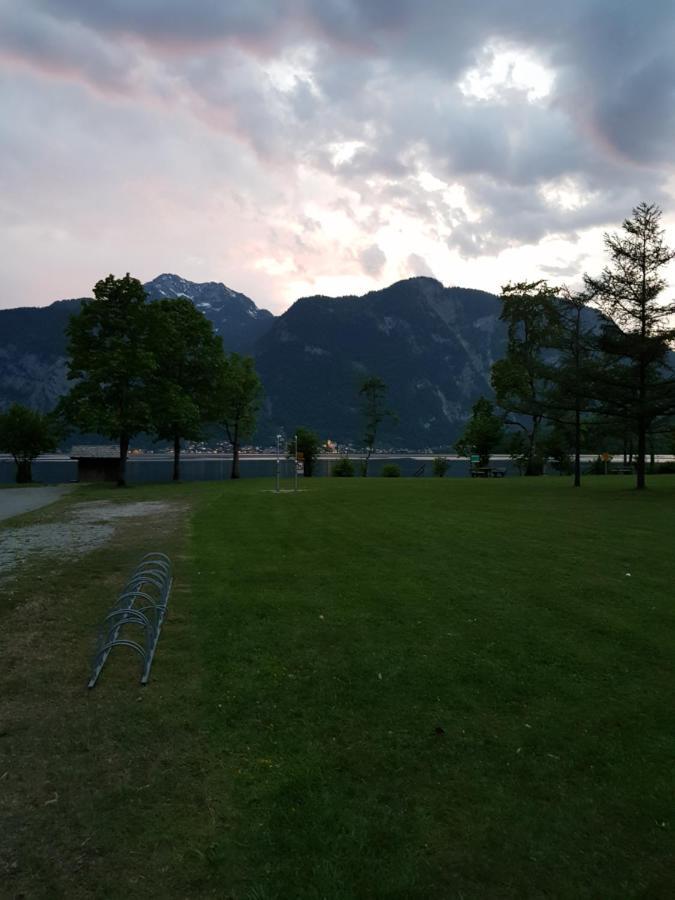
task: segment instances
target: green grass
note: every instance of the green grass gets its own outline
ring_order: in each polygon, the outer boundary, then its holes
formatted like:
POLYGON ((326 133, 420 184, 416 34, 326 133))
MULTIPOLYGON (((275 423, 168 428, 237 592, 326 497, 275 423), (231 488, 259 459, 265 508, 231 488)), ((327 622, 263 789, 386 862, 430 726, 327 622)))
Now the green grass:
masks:
POLYGON ((199 552, 194 594, 205 670, 204 705, 219 777, 214 786, 216 827, 209 858, 216 879, 242 878, 236 896, 287 897, 567 896, 572 897, 672 896, 672 784, 672 535, 674 483, 661 480, 644 496, 628 490, 629 480, 590 483, 575 493, 564 479, 491 482, 376 480, 313 483, 308 494, 273 496, 248 483, 222 489, 195 522, 195 542, 199 552))
POLYGON ((102 573, 113 552, 120 572, 139 551, 139 532, 56 577, 55 594, 67 603, 69 660, 43 653, 27 690, 17 661, 11 685, 25 714, 12 739, 12 761, 23 779, 10 785, 14 834, 4 855, 15 893, 55 897, 223 897, 245 900, 300 898, 670 898, 675 892, 673 865, 673 521, 675 478, 655 477, 646 493, 631 491, 631 478, 590 479, 576 492, 565 479, 444 480, 306 480, 303 493, 274 495, 263 482, 131 489, 124 499, 177 498, 194 509, 190 539, 170 528, 161 540, 178 562, 176 589, 149 688, 130 687, 121 656, 90 696, 82 688, 82 660, 103 601, 86 591, 86 567, 102 573), (48 692, 47 726, 39 724, 40 690, 48 692), (56 780, 64 806, 43 806, 56 780), (42 792, 31 782, 37 768, 42 792))

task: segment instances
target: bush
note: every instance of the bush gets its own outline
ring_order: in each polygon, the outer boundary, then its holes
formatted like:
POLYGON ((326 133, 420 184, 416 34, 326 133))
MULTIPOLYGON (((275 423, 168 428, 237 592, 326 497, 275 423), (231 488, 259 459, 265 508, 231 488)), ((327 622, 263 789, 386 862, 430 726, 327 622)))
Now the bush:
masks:
POLYGON ((655 464, 654 471, 655 474, 675 474, 675 462, 664 462, 655 464))
POLYGON ((336 477, 353 477, 355 473, 354 464, 348 457, 343 457, 332 466, 332 475, 336 477))
POLYGON ((441 456, 434 458, 432 465, 433 475, 439 477, 444 477, 449 467, 449 462, 447 458, 441 456))
POLYGON ((382 477, 393 478, 400 477, 401 473, 400 468, 397 464, 387 464, 383 466, 381 473, 382 477))
POLYGON ((598 455, 589 466, 586 471, 586 474, 599 475, 604 475, 608 466, 608 464, 598 455))

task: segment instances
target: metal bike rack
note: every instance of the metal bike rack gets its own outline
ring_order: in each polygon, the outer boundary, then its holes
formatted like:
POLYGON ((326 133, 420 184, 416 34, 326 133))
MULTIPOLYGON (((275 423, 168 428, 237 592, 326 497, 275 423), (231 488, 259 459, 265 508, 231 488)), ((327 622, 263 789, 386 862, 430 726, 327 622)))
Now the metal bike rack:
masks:
POLYGON ((162 625, 165 615, 172 583, 172 569, 169 557, 162 553, 155 552, 145 555, 136 568, 101 625, 92 664, 91 674, 88 687, 93 688, 113 647, 128 646, 142 658, 141 684, 147 684, 162 625))

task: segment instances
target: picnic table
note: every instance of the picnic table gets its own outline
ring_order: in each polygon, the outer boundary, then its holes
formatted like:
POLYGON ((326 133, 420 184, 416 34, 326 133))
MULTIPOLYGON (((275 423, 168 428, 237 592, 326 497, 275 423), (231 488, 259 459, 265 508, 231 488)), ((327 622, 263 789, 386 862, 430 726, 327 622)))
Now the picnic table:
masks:
POLYGON ((499 477, 504 477, 506 474, 506 468, 490 467, 492 466, 482 467, 477 467, 473 466, 470 471, 471 478, 482 477, 480 478, 499 477))

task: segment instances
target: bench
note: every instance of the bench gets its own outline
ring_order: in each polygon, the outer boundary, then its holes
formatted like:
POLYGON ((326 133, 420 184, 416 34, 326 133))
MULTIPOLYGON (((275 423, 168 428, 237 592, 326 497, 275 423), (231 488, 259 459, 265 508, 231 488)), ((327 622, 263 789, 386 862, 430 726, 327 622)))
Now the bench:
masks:
POLYGON ((475 478, 504 477, 506 474, 506 468, 484 467, 473 467, 470 471, 471 478, 475 478))

